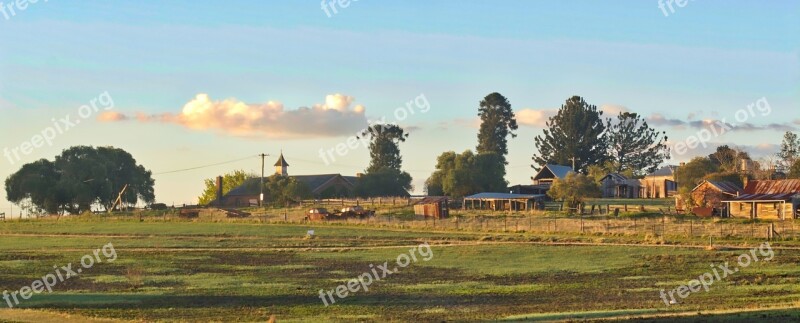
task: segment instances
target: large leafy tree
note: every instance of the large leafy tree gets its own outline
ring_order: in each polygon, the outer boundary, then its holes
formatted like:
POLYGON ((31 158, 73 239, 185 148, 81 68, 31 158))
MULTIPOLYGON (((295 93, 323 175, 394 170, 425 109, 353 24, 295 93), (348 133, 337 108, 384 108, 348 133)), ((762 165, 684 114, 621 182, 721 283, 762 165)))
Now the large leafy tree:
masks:
POLYGON ((513 131, 518 129, 518 125, 510 103, 505 96, 495 92, 486 96, 480 103, 478 116, 482 119, 478 135, 477 154, 495 153, 499 158, 503 165, 507 164, 505 157, 508 153, 508 147, 507 138, 509 135, 513 138, 517 136, 513 131))
POLYGON ((404 142, 409 135, 401 127, 391 124, 377 124, 369 127, 362 134, 362 136, 368 136, 371 140, 369 148, 371 160, 367 172, 368 173, 376 171, 382 168, 387 168, 400 170, 402 166, 402 158, 399 148, 399 143, 404 142))
POLYGON ((408 190, 412 189, 412 177, 406 172, 402 171, 402 156, 398 145, 410 136, 401 127, 391 124, 377 124, 369 127, 361 135, 370 137, 370 144, 369 148, 371 160, 364 176, 360 177, 356 185, 356 194, 360 196, 403 196, 408 195, 408 190))
POLYGON ((579 173, 570 172, 564 179, 556 179, 553 183, 547 194, 547 195, 556 200, 563 201, 568 208, 574 209, 578 207, 586 198, 599 197, 601 193, 597 182, 590 177, 579 173))
POLYGON ((532 157, 535 164, 531 166, 536 169, 546 164, 572 165, 574 157, 575 170, 586 173, 589 166, 603 164, 607 159, 608 143, 606 129, 602 116, 603 112, 598 110, 596 106, 588 104, 584 99, 578 96, 573 96, 567 100, 555 116, 551 117, 543 134, 535 138, 535 143, 538 153, 532 157))
POLYGON ((707 157, 696 157, 684 165, 678 168, 675 173, 675 179, 679 186, 679 193, 684 194, 688 194, 694 188, 704 179, 710 175, 718 172, 720 168, 707 157))
POLYGON ((47 213, 54 214, 63 212, 62 206, 68 203, 63 190, 60 186, 60 173, 53 163, 45 159, 41 159, 32 163, 26 164, 18 171, 7 178, 5 182, 5 187, 8 200, 16 204, 22 204, 27 201, 32 205, 36 213, 47 213))
POLYGON ((629 169, 636 175, 644 175, 654 172, 669 156, 669 149, 666 144, 667 139, 666 132, 659 132, 650 127, 638 114, 629 112, 620 112, 616 120, 608 119, 607 124, 609 153, 618 168, 614 171, 620 173, 629 169))
POLYGON ((52 163, 40 161, 25 166, 6 180, 6 191, 10 201, 17 203, 30 199, 34 206, 48 212, 60 211, 75 214, 90 210, 93 205, 100 205, 108 209, 114 202, 126 184, 127 188, 122 196, 122 203, 130 205, 141 200, 148 204, 155 201, 152 174, 142 166, 137 164, 135 159, 128 153, 123 150, 111 147, 76 146, 63 151, 52 163), (35 178, 37 176, 49 178, 35 185, 21 184, 16 183, 23 178, 35 178), (53 194, 54 198, 42 200, 39 196, 53 194), (37 185, 45 182, 48 185, 37 185))
POLYGON ((800 158, 800 138, 798 138, 798 135, 792 132, 786 132, 784 136, 778 156, 783 162, 784 167, 789 168, 793 166, 800 158))
POLYGON ((708 156, 709 160, 721 170, 719 171, 728 172, 737 172, 741 170, 742 162, 744 160, 751 160, 750 155, 746 152, 738 149, 732 148, 727 145, 716 147, 716 151, 708 156))
POLYGON ((470 149, 460 154, 451 151, 444 153, 437 158, 436 170, 426 181, 426 190, 429 195, 446 195, 456 197, 461 197, 480 192, 505 192, 508 183, 504 180, 502 175, 504 166, 499 156, 495 153, 487 153, 475 155, 470 149))
MULTIPOLYGON (((223 175, 223 184, 222 191, 223 195, 228 193, 233 189, 241 185, 249 178, 257 177, 255 174, 249 174, 242 170, 236 170, 234 171, 223 175)), ((198 197, 200 205, 206 205, 215 200, 217 191, 216 186, 216 178, 204 179, 205 188, 202 194, 198 197)))
POLYGON ((297 200, 301 200, 312 196, 311 191, 307 186, 291 177, 290 177, 277 174, 267 177, 264 184, 268 200, 276 205, 280 205, 297 200))

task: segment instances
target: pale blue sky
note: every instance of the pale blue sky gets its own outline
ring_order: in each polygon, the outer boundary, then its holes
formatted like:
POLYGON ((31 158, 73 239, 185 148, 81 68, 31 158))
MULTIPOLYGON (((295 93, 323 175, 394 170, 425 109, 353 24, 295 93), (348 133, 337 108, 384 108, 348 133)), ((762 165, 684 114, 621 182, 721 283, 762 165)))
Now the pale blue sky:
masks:
MULTIPOLYGON (((78 108, 106 90, 113 96, 116 111, 127 115, 177 113, 200 92, 218 100, 233 98, 248 103, 281 102, 287 110, 323 103, 326 95, 339 93, 356 98, 353 103, 365 106, 368 119, 391 118, 393 111, 424 92, 432 107, 428 113, 410 116, 400 124, 414 127, 408 142, 402 145, 406 168, 412 175, 418 192, 433 169, 436 155, 448 150, 462 151, 476 146, 476 129, 472 127, 480 98, 495 90, 507 96, 515 109, 552 110, 576 93, 595 105, 621 106, 646 116, 689 121, 735 117, 734 112, 765 96, 774 112, 754 117, 747 121, 764 129, 734 132, 711 141, 743 145, 758 154, 771 153, 784 131, 800 118, 800 1, 692 1, 665 17, 656 0, 616 1, 393 1, 359 0, 328 18, 318 1, 39 1, 6 20, 0 13, 0 149, 17 147, 51 124, 51 119, 77 113, 78 108)), ((111 145, 130 151, 139 161, 155 173, 285 150, 290 174, 333 173, 353 174, 364 169, 369 161, 366 149, 355 149, 331 165, 325 165, 317 153, 347 139, 343 134, 304 139, 237 136, 224 131, 193 131, 175 123, 99 122, 92 117, 54 139, 53 146, 39 148, 12 165, 5 157, 0 162, 0 177, 4 179, 24 162, 53 157, 63 149, 76 144, 111 145)), ((259 170, 260 160, 253 160, 188 172, 156 176, 157 200, 167 203, 192 203, 202 189, 202 180, 233 169, 259 170)), ((535 123, 521 126, 518 138, 511 140, 507 180, 514 184, 529 182, 534 137, 542 131, 535 123)), ((684 140, 698 129, 663 124, 658 125, 675 140, 684 140)), ((0 212, 8 207, 3 190, 0 196, 0 212)), ((679 159, 706 153, 700 148, 679 159)))

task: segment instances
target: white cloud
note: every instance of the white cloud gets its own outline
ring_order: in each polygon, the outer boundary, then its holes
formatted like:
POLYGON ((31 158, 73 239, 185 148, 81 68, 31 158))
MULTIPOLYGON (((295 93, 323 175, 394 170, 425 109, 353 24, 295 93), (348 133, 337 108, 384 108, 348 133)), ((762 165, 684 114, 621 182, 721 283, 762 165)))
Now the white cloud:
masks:
POLYGON ((258 104, 249 104, 233 98, 215 102, 208 94, 198 94, 195 98, 186 103, 179 114, 167 113, 156 115, 136 113, 134 117, 115 112, 100 114, 98 121, 111 122, 134 120, 141 122, 159 122, 177 124, 191 129, 203 131, 209 130, 236 136, 276 138, 301 138, 326 137, 353 134, 366 126, 365 107, 358 104, 351 108, 355 99, 350 96, 339 94, 327 95, 324 103, 287 111, 282 103, 274 101, 258 104))
POLYGON ((536 127, 546 127, 546 123, 550 117, 554 116, 558 113, 558 109, 523 109, 516 112, 516 118, 519 125, 529 126, 536 127))

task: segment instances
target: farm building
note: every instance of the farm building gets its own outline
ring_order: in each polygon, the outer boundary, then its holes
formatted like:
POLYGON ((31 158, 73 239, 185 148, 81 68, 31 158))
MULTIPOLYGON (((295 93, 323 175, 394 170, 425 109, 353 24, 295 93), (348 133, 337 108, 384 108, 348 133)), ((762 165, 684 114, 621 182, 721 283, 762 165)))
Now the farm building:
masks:
POLYGON ((532 178, 534 186, 539 185, 546 186, 549 190, 549 186, 557 179, 564 179, 570 172, 574 172, 572 168, 568 166, 559 165, 547 164, 532 178))
MULTIPOLYGON (((352 195, 358 176, 344 176, 340 174, 300 175, 288 176, 288 165, 282 153, 275 165, 275 175, 287 176, 306 186, 314 197, 320 198, 350 196, 352 195)), ((260 188, 261 178, 257 177, 249 178, 241 185, 232 189, 226 194, 221 195, 222 179, 220 176, 217 180, 217 199, 210 203, 213 205, 223 207, 242 207, 258 205, 260 194, 260 188)))
POLYGON ((537 207, 537 203, 546 201, 547 196, 542 194, 534 195, 519 194, 501 193, 480 193, 475 195, 464 197, 464 209, 487 209, 497 211, 523 211, 532 210, 537 207))
POLYGON ((624 175, 616 173, 607 174, 603 179, 600 180, 600 184, 603 198, 640 198, 642 190, 641 180, 635 179, 629 179, 624 175))
MULTIPOLYGON (((744 190, 738 185, 727 181, 709 181, 707 180, 702 182, 692 190, 691 194, 694 205, 689 206, 695 215, 702 216, 725 215, 727 204, 722 201, 738 197, 744 190)), ((676 209, 686 209, 685 201, 679 197, 675 198, 677 202, 676 209)))
POLYGON ((647 175, 644 179, 640 180, 640 187, 639 198, 663 198, 672 197, 677 194, 678 184, 675 180, 675 172, 678 168, 678 166, 666 166, 652 173, 647 175))
POLYGON ((414 209, 415 215, 419 215, 427 217, 432 217, 440 219, 449 217, 448 197, 426 197, 419 201, 414 204, 414 209))
POLYGON ((751 181, 747 183, 741 195, 722 201, 728 204, 728 215, 731 217, 750 218, 769 219, 783 219, 796 217, 800 203, 800 180, 767 180, 751 181))

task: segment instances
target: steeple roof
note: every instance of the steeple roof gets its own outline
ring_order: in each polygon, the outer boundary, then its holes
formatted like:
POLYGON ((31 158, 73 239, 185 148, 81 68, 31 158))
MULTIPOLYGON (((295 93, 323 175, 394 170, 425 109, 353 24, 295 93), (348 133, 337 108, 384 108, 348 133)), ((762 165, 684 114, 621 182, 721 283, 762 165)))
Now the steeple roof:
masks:
POLYGON ((275 165, 273 166, 280 166, 287 167, 289 166, 285 159, 284 158, 283 154, 281 153, 279 158, 275 165))

